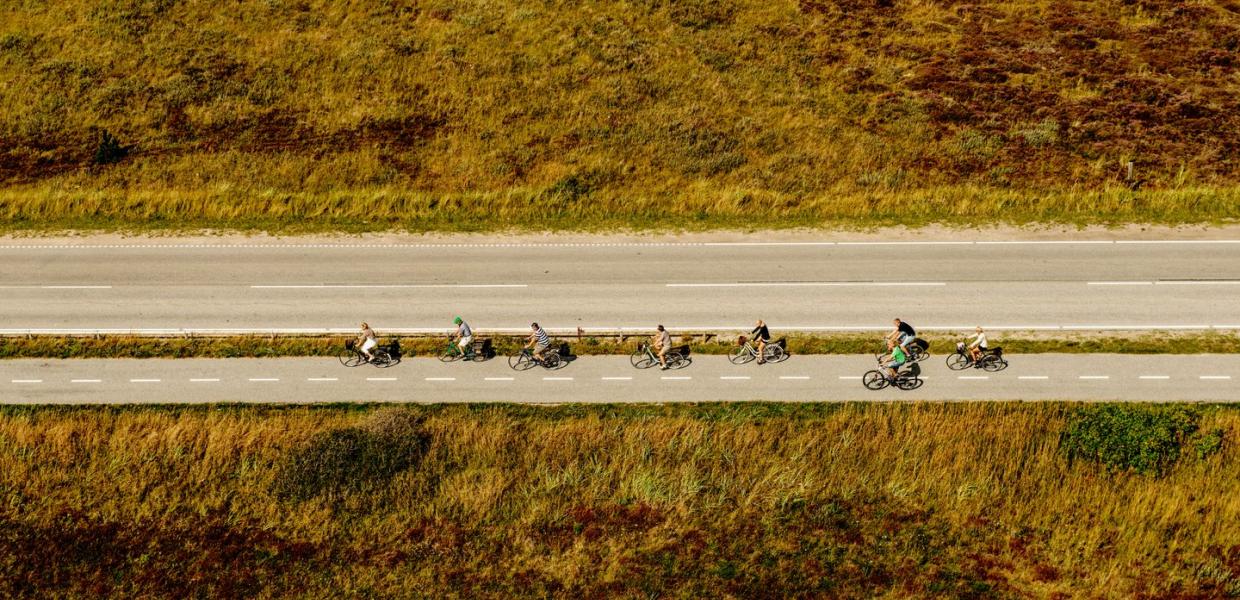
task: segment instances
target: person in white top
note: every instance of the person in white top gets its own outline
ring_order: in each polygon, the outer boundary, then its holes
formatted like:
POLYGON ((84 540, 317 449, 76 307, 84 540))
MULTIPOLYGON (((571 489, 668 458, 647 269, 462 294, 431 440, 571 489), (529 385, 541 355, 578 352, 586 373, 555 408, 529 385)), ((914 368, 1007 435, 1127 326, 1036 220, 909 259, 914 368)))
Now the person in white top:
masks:
POLYGON ((361 343, 360 349, 361 353, 365 356, 367 361, 373 360, 373 355, 371 351, 377 346, 377 341, 375 333, 365 321, 361 325, 361 330, 357 341, 361 343))
POLYGON ((980 360, 987 347, 988 342, 985 332, 981 326, 977 326, 975 339, 968 347, 972 361, 976 363, 980 360))

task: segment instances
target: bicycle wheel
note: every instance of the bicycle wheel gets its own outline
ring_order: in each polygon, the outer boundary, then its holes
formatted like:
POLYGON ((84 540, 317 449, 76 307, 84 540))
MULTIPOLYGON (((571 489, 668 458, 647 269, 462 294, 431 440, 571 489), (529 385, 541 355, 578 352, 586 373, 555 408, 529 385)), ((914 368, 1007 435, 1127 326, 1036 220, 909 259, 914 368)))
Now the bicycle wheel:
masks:
POLYGON ((393 359, 387 351, 377 347, 373 352, 373 356, 372 363, 378 368, 386 368, 393 365, 394 363, 393 359))
POLYGON ((906 376, 899 376, 896 381, 896 386, 900 389, 906 391, 917 389, 922 386, 924 380, 918 377, 906 376))
POLYGON ((880 371, 876 370, 870 370, 865 373, 862 378, 863 384, 867 389, 874 390, 881 390, 889 385, 886 375, 880 371))
POLYGON ((782 347, 772 344, 768 344, 764 350, 764 357, 766 362, 775 363, 781 362, 789 356, 782 347))
POLYGON ((962 370, 971 366, 971 361, 969 357, 957 352, 956 352, 946 357, 946 363, 949 369, 954 370, 962 370))
POLYGON ((344 350, 338 355, 338 359, 343 366, 350 367, 355 367, 363 364, 364 360, 361 354, 352 350, 344 350))
POLYGON ((631 363, 635 368, 642 369, 647 369, 658 363, 656 359, 652 357, 649 353, 644 350, 639 350, 631 355, 631 363))
POLYGON ((729 360, 734 364, 746 364, 755 358, 753 354, 748 346, 739 346, 729 354, 729 360))
POLYGON ((440 361, 445 363, 460 360, 463 356, 456 346, 450 344, 439 357, 440 361))
POLYGON ((680 353, 675 351, 669 351, 666 356, 666 360, 667 366, 671 369, 679 369, 688 365, 688 363, 684 356, 680 353))
POLYGON ((532 355, 526 352, 522 352, 518 354, 510 356, 508 360, 510 366, 513 370, 522 371, 527 370, 533 367, 534 363, 532 355))
POLYGON ((558 368, 561 364, 561 358, 557 351, 553 350, 550 350, 544 353, 542 366, 546 369, 551 370, 558 368))
POLYGON ((929 353, 924 351, 916 344, 908 344, 909 350, 909 360, 913 362, 919 362, 929 357, 929 353))
POLYGON ((986 355, 981 360, 981 368, 988 372, 995 372, 1000 371, 1007 367, 1007 361, 995 355, 986 355))

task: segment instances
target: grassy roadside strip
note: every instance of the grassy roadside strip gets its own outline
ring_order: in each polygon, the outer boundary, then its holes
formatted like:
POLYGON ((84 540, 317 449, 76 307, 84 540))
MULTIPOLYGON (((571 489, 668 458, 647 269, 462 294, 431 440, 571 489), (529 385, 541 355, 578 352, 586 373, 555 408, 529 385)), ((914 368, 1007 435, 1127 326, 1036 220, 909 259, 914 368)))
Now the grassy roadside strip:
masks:
POLYGON ((1085 225, 1140 223, 1173 225, 1235 222, 1240 201, 1240 187, 1197 188, 1132 191, 1125 188, 1094 190, 1015 189, 959 185, 907 190, 845 190, 808 196, 786 194, 758 189, 718 187, 670 191, 601 190, 584 196, 548 189, 518 188, 495 192, 431 193, 389 188, 363 188, 319 193, 242 189, 215 191, 109 189, 84 191, 37 187, 0 189, 0 233, 44 233, 62 231, 180 232, 210 230, 290 234, 385 232, 594 231, 611 230, 662 231, 725 229, 860 228, 940 224, 972 226, 979 222, 1016 225, 1047 224, 1085 225))
POLYGON ((757 403, 650 406, 582 405, 540 408, 509 405, 0 407, 0 597, 456 597, 1027 598, 1224 598, 1240 592, 1240 479, 1235 477, 1240 406, 1036 402, 890 403, 806 404, 757 403))
MULTIPOLYGON (((54 336, 0 338, 0 359, 41 358, 253 358, 335 356, 342 350, 344 338, 337 336, 144 337, 130 336, 68 337, 54 336)), ((1230 353, 1240 352, 1240 334, 1232 332, 1158 332, 1134 334, 1087 332, 1075 332, 1069 337, 1064 334, 1005 332, 991 334, 992 345, 1001 346, 1008 354, 1069 353, 1165 354, 1230 353)), ((826 335, 788 335, 788 350, 794 354, 864 354, 879 351, 878 336, 872 333, 843 333, 826 335)), ((555 338, 558 343, 566 343, 575 355, 629 355, 642 339, 574 338, 555 338)), ((400 337, 405 356, 437 356, 445 347, 446 339, 429 337, 400 337)), ((714 338, 710 341, 685 336, 678 343, 689 345, 693 354, 712 355, 728 354, 735 346, 732 339, 714 338)), ((963 332, 958 335, 936 333, 925 337, 931 343, 930 354, 943 355, 951 352, 956 342, 967 335, 963 332)), ((512 354, 520 346, 521 338, 491 335, 496 352, 500 355, 512 354)))

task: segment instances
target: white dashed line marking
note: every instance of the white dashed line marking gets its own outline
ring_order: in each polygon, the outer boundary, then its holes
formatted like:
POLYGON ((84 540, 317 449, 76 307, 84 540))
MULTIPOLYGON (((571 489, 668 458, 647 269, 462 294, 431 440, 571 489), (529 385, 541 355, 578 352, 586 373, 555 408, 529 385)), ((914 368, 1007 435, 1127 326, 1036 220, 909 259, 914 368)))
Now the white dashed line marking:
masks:
POLYGON ((506 288, 527 288, 528 284, 368 284, 346 285, 321 285, 313 284, 303 285, 292 284, 288 285, 250 285, 250 289, 483 289, 506 288))
POLYGON ((1138 377, 1141 380, 1169 380, 1171 376, 1163 375, 1143 375, 1138 377))
POLYGON ((307 381, 314 382, 334 382, 338 381, 338 378, 307 378, 307 381))
POLYGON ((1083 375, 1078 377, 1078 379, 1083 380, 1109 380, 1111 377, 1104 375, 1083 375))
POLYGON ((1224 375, 1203 375, 1198 378, 1204 380, 1230 380, 1232 376, 1224 375))
POLYGON ((483 380, 488 381, 514 381, 514 377, 487 377, 483 380))
POLYGON ((40 287, 41 289, 56 290, 97 289, 112 289, 112 285, 45 285, 40 287))
POLYGON ((99 379, 73 379, 69 382, 74 383, 100 383, 103 381, 99 379))
POLYGON ((575 379, 572 377, 542 377, 543 381, 572 381, 575 379))
POLYGON ((675 380, 677 381, 690 380, 693 378, 689 376, 662 376, 661 379, 664 380, 675 380))
POLYGON ((129 382, 132 383, 157 383, 161 382, 161 379, 130 379, 129 382))
POLYGON ((989 380, 989 376, 958 376, 958 380, 989 380))
POLYGON ((779 287, 942 287, 948 285, 944 282, 737 282, 735 283, 668 283, 665 287, 674 288, 751 288, 756 287, 760 288, 779 287))
POLYGON ((365 381, 380 382, 386 382, 397 381, 397 378, 393 377, 368 377, 365 381))
POLYGON ((1049 376, 1018 376, 1018 380, 1049 380, 1049 376))
POLYGON ((624 376, 622 377, 601 377, 601 380, 606 381, 631 381, 633 378, 630 376, 624 376))
POLYGON ((251 378, 247 381, 254 382, 276 382, 281 381, 277 378, 251 378))
POLYGON ((41 383, 44 381, 41 379, 13 379, 10 383, 19 384, 28 384, 41 383))
POLYGON ((782 380, 808 380, 811 378, 808 376, 780 376, 779 379, 782 380))
POLYGON ((839 378, 837 379, 844 380, 860 380, 863 378, 860 376, 839 376, 839 378))
POLYGON ((749 380, 752 378, 749 376, 720 376, 720 380, 749 380))
POLYGON ((195 383, 218 382, 221 380, 217 378, 192 378, 188 381, 195 383))
POLYGON ((437 382, 449 382, 454 381, 457 379, 454 377, 427 377, 424 381, 437 382))

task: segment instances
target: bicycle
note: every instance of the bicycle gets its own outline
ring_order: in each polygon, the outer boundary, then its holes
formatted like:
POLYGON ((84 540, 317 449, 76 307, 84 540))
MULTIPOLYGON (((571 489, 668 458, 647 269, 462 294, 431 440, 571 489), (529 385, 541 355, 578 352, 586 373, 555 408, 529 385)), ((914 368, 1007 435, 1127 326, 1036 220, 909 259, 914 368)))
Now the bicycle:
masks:
POLYGON ((368 360, 367 358, 356 345, 355 340, 348 340, 345 345, 345 349, 338 355, 338 359, 343 366, 350 367, 355 367, 365 364, 372 364, 378 368, 386 368, 391 366, 397 362, 383 346, 376 346, 371 352, 372 358, 368 360))
MULTIPOLYGON (((631 363, 635 368, 642 369, 647 369, 661 364, 657 355, 650 344, 644 343, 639 345, 637 350, 631 356, 631 363)), ((666 363, 669 369, 678 369, 686 367, 691 363, 691 359, 685 356, 680 351, 670 348, 666 354, 666 363)))
POLYGON ((534 357, 532 349, 524 348, 517 354, 510 356, 508 360, 510 366, 513 370, 524 371, 532 368, 535 366, 541 366, 549 371, 558 368, 563 364, 558 350, 549 347, 542 351, 543 358, 540 360, 534 357))
MULTIPOLYGON (((730 353, 729 360, 734 364, 745 364, 754 360, 759 356, 756 346, 743 335, 738 341, 738 347, 730 353)), ((788 355, 783 346, 783 339, 778 342, 768 342, 765 346, 763 354, 765 362, 772 363, 777 363, 787 359, 788 355)))
POLYGON ((955 352, 946 357, 946 364, 950 370, 961 370, 972 367, 979 368, 989 372, 996 372, 1007 368, 1008 362, 1003 356, 1001 347, 988 348, 984 350, 980 359, 975 363, 965 343, 957 343, 955 352))
POLYGON ((466 358, 474 362, 482 362, 488 359, 483 352, 479 352, 484 342, 476 339, 471 342, 468 356, 460 347, 456 340, 452 338, 448 338, 446 346, 439 356, 439 360, 443 362, 454 362, 466 358))
POLYGON ((930 356, 928 350, 929 342, 921 338, 913 338, 915 339, 907 344, 908 363, 921 362, 930 356))
POLYGON ((924 382, 920 377, 921 370, 920 365, 914 362, 907 362, 899 368, 894 379, 890 377, 884 364, 884 360, 889 355, 883 354, 874 355, 879 368, 865 372, 862 378, 863 385, 869 390, 880 390, 892 386, 905 391, 916 389, 922 386, 924 382))

